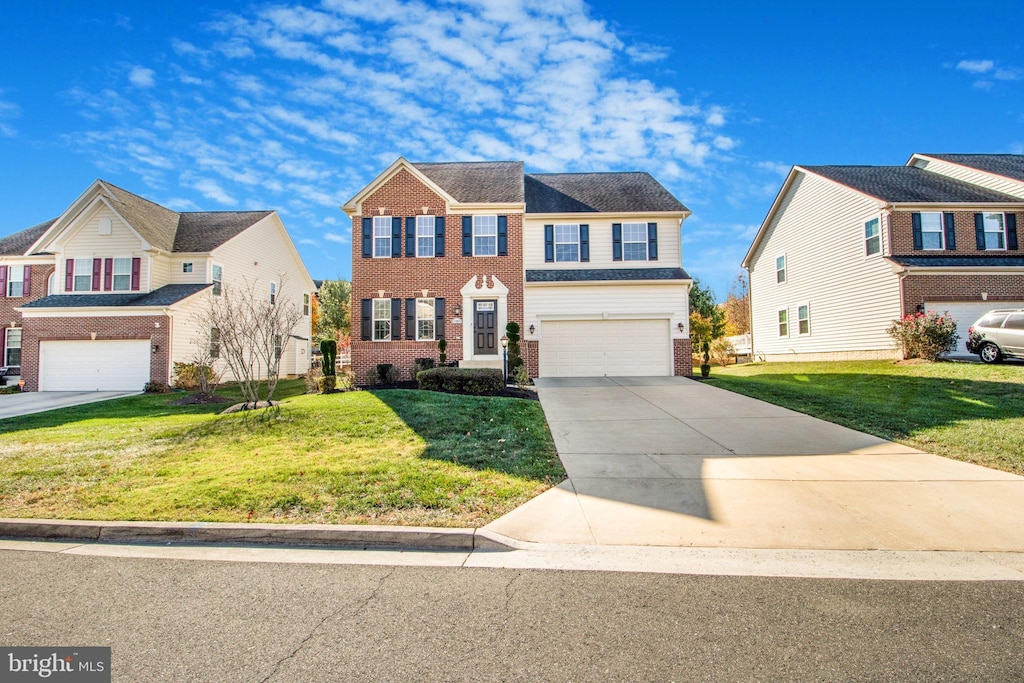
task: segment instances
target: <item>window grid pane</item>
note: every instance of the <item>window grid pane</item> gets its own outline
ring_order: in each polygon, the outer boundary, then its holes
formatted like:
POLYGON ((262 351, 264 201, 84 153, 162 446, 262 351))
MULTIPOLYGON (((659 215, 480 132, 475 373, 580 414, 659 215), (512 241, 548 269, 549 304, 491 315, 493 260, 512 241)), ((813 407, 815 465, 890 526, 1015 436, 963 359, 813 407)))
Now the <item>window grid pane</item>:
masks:
POLYGON ((373 341, 386 341, 390 340, 391 334, 390 326, 391 308, 391 303, 390 299, 373 299, 373 341))
POLYGON ((497 216, 473 216, 474 255, 479 256, 488 256, 497 255, 497 216))
POLYGON ((373 257, 391 257, 391 252, 392 218, 389 216, 375 216, 373 220, 374 248, 373 257))
POLYGON ((131 281, 131 258, 115 258, 113 261, 113 281, 112 288, 116 291, 126 291, 130 289, 131 281))
POLYGON ((1005 249, 1004 225, 1004 218, 1002 213, 991 213, 989 214, 984 214, 983 223, 984 221, 985 245, 986 250, 1001 250, 1005 249))
POLYGON ((421 298, 416 300, 417 332, 417 341, 431 341, 434 339, 435 301, 431 298, 421 298))
POLYGON ((780 310, 778 313, 778 320, 779 336, 788 336, 788 311, 784 310, 780 310))
POLYGON ((571 224, 554 225, 555 257, 556 262, 567 261, 574 262, 579 261, 579 226, 571 224))
POLYGON ((866 254, 871 255, 881 252, 881 241, 879 229, 879 219, 873 219, 865 224, 866 254))
POLYGON ((798 308, 798 328, 800 334, 809 334, 809 307, 805 305, 798 308))
POLYGON ((938 212, 925 212, 921 214, 922 240, 922 245, 925 250, 940 250, 944 248, 943 231, 943 221, 942 214, 938 212))
POLYGON ((435 254, 435 247, 434 243, 435 235, 435 216, 416 216, 416 256, 421 257, 433 257, 435 254))
POLYGON ((21 337, 22 333, 21 329, 17 328, 13 328, 6 331, 6 342, 4 362, 4 366, 20 366, 21 337))

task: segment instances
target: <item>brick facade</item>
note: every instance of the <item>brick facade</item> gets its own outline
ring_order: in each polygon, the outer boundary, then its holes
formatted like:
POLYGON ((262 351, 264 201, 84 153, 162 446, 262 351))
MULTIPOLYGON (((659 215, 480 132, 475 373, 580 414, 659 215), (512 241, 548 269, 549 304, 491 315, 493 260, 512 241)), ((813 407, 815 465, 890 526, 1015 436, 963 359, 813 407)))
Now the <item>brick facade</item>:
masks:
POLYGON ((492 213, 508 216, 507 256, 467 257, 462 255, 462 214, 446 214, 446 202, 404 167, 362 202, 362 215, 353 215, 351 320, 352 338, 352 367, 357 383, 365 384, 368 371, 380 363, 392 363, 400 371, 400 379, 409 379, 415 358, 423 357, 438 358, 437 341, 406 341, 404 302, 402 314, 401 340, 378 342, 362 340, 361 303, 363 299, 428 297, 445 299, 445 331, 448 361, 458 361, 463 359, 463 326, 455 321, 465 321, 472 312, 463 310, 462 288, 474 278, 481 276, 495 277, 508 288, 507 309, 508 320, 523 324, 522 214, 498 210, 492 213), (444 257, 418 258, 406 256, 403 226, 402 255, 397 258, 366 258, 362 256, 361 231, 362 218, 381 215, 405 218, 424 214, 424 206, 427 214, 445 218, 445 253, 444 257))
POLYGON ((10 298, 4 296, 0 297, 0 324, 4 327, 21 327, 22 315, 14 309, 47 295, 47 284, 49 276, 54 272, 54 265, 33 264, 31 270, 30 296, 10 298))
POLYGON ((150 370, 150 381, 168 382, 169 372, 169 333, 171 321, 168 316, 154 315, 150 316, 60 317, 30 319, 30 324, 24 327, 22 343, 22 376, 26 382, 25 391, 38 391, 39 345, 41 341, 60 340, 97 340, 146 339, 159 349, 152 356, 150 370))
POLYGON ((693 375, 693 352, 692 343, 689 338, 683 339, 678 338, 673 339, 674 371, 674 376, 684 376, 688 377, 693 375))
POLYGON ((916 312, 917 305, 932 301, 948 301, 979 302, 983 301, 981 294, 986 293, 986 301, 993 303, 993 307, 997 307, 999 301, 1024 301, 1024 270, 1019 274, 991 275, 978 273, 958 274, 912 274, 903 279, 901 286, 902 302, 904 314, 916 312))
MULTIPOLYGON (((1021 251, 992 251, 978 250, 976 241, 974 211, 953 211, 956 241, 956 250, 913 250, 913 229, 912 216, 915 211, 891 211, 888 217, 890 252, 894 256, 998 256, 1019 255, 1021 251)), ((1024 228, 1024 212, 1013 212, 1017 217, 1018 232, 1024 228)))

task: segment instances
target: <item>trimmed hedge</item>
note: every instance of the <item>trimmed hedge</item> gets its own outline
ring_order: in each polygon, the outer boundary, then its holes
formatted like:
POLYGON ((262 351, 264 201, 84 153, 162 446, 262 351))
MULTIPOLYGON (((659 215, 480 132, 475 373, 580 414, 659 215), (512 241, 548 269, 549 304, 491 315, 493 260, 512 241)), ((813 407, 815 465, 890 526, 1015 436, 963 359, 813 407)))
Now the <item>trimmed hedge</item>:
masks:
POLYGON ((495 369, 474 369, 443 367, 420 371, 416 377, 418 385, 420 389, 450 393, 473 395, 495 395, 501 393, 505 384, 501 370, 495 369))

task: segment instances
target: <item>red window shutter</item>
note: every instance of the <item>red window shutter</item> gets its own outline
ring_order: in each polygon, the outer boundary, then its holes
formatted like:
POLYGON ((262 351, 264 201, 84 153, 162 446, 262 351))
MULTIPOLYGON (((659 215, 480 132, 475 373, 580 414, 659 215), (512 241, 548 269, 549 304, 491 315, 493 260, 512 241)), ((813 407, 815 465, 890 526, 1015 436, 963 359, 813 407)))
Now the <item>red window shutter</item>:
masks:
POLYGON ((7 284, 8 266, 0 266, 0 298, 5 298, 7 295, 7 284))
POLYGON ((32 269, 31 265, 24 265, 23 286, 23 296, 29 296, 31 293, 31 281, 32 269))
POLYGON ((136 257, 132 259, 131 282, 131 289, 134 291, 138 291, 140 287, 141 258, 136 257))
POLYGON ((113 263, 113 258, 106 258, 104 265, 104 291, 109 291, 112 289, 113 263))
POLYGON ((74 279, 74 259, 66 259, 66 270, 65 291, 69 292, 73 291, 74 279))
POLYGON ((92 286, 91 287, 92 291, 100 291, 100 284, 102 265, 102 259, 98 258, 94 258, 93 261, 92 286))

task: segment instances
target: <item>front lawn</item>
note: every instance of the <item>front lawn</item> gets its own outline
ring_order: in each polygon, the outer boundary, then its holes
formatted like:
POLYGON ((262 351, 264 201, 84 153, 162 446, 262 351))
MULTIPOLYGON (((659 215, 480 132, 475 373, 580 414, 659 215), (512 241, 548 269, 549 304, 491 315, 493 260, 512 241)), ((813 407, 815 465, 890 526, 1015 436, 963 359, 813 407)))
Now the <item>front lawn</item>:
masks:
POLYGON ((803 363, 759 363, 712 369, 712 384, 936 454, 1024 475, 1024 366, 1010 364, 995 366, 950 362, 898 365, 890 361, 854 361, 803 363))
POLYGON ((538 401, 469 397, 417 391, 363 391, 329 395, 303 395, 301 381, 280 383, 276 397, 286 399, 279 413, 216 415, 225 405, 170 406, 176 395, 145 395, 0 421, 0 516, 110 520, 185 520, 355 524, 360 523, 473 527, 482 526, 565 478, 538 401))

